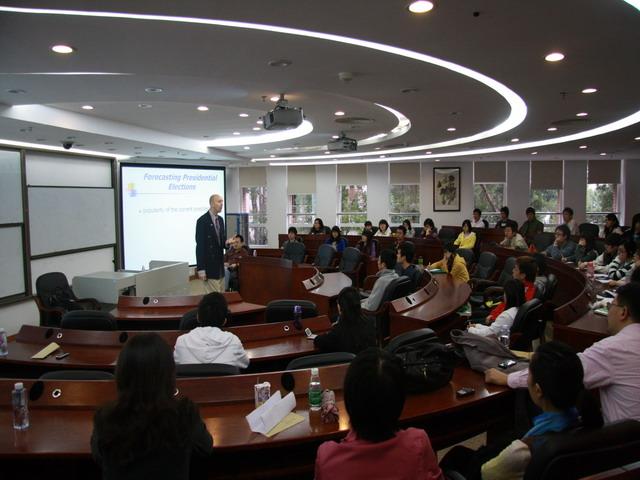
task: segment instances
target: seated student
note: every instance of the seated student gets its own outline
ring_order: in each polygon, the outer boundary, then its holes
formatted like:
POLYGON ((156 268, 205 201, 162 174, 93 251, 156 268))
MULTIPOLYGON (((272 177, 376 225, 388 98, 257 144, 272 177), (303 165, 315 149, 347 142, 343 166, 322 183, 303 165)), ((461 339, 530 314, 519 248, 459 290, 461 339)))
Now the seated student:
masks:
POLYGON ((636 245, 640 245, 640 213, 637 213, 632 217, 631 228, 624 233, 625 240, 633 241, 636 245))
POLYGON ((324 243, 330 245, 338 252, 342 252, 348 245, 347 241, 341 234, 340 228, 337 226, 333 226, 331 230, 330 236, 326 239, 324 243))
POLYGON ((533 242, 535 236, 540 233, 544 232, 544 227, 543 223, 539 221, 536 217, 536 213, 534 207, 528 207, 526 210, 526 215, 527 219, 522 225, 519 230, 519 232, 525 239, 529 243, 533 242))
POLYGON ((211 293, 203 296, 198 307, 197 315, 198 327, 177 338, 174 353, 175 362, 181 364, 196 364, 213 363, 226 364, 243 368, 247 368, 249 364, 249 359, 238 337, 232 333, 220 330, 227 322, 228 309, 225 297, 219 293, 211 293))
POLYGON ((519 308, 525 301, 524 286, 522 282, 514 278, 506 282, 504 286, 504 297, 501 305, 504 305, 501 312, 496 317, 488 316, 487 321, 488 325, 484 325, 480 323, 473 323, 469 324, 468 331, 471 333, 483 336, 494 335, 499 336, 502 326, 506 326, 510 329, 513 324, 519 308))
POLYGON ((543 412, 533 419, 533 426, 524 436, 522 440, 515 440, 495 457, 482 465, 481 472, 483 480, 513 479, 522 478, 531 459, 531 447, 538 448, 544 444, 549 435, 569 430, 579 425, 586 427, 602 427, 602 419, 595 401, 584 388, 583 380, 584 374, 583 367, 577 355, 567 346, 559 342, 548 342, 538 347, 529 364, 527 386, 531 400, 543 412))
POLYGON ((568 227, 572 235, 579 235, 579 227, 577 223, 574 218, 574 210, 570 207, 565 207, 562 212, 564 224, 568 227))
POLYGON ((283 244, 281 248, 284 249, 288 244, 293 243, 301 243, 301 239, 298 236, 297 228, 292 226, 288 228, 288 238, 283 244))
POLYGON ((395 243, 394 247, 396 251, 401 242, 404 242, 406 239, 406 227, 403 225, 401 225, 396 228, 396 232, 394 234, 395 239, 395 243))
POLYGON ((241 258, 249 256, 249 253, 244 244, 243 235, 237 234, 230 240, 230 247, 224 255, 225 271, 225 289, 239 291, 238 271, 240 260, 241 258))
POLYGON ((454 279, 465 283, 469 281, 470 277, 467 269, 465 260, 456 253, 458 247, 449 242, 444 245, 444 257, 439 261, 428 266, 429 269, 440 269, 446 273, 450 273, 454 279))
POLYGON ((579 240, 573 255, 568 257, 567 256, 567 261, 574 262, 579 265, 581 263, 594 261, 598 257, 598 253, 595 247, 594 239, 589 235, 581 234, 579 240))
POLYGON ((604 237, 606 238, 610 234, 615 233, 620 235, 624 235, 617 216, 611 212, 605 216, 604 237))
POLYGON ((481 218, 482 213, 480 209, 476 208, 475 208, 472 213, 472 217, 471 224, 472 228, 488 228, 488 222, 485 220, 481 218))
POLYGON ((318 218, 317 217, 314 221, 313 225, 309 232, 309 234, 313 235, 317 234, 321 235, 325 235, 330 233, 330 231, 329 227, 324 226, 322 219, 318 218))
MULTIPOLYGON (((614 233, 607 236, 605 240, 605 247, 604 252, 597 257, 593 263, 595 271, 601 273, 607 273, 609 264, 616 258, 618 249, 623 241, 623 237, 618 234, 614 233)), ((579 268, 586 269, 588 265, 588 262, 579 263, 579 268)))
POLYGON ((396 259, 396 263, 395 270, 398 276, 406 276, 411 279, 413 292, 420 286, 418 284, 422 277, 423 271, 417 267, 412 263, 415 253, 415 245, 409 241, 405 241, 398 245, 396 259))
POLYGON ((374 233, 370 230, 363 230, 361 237, 361 241, 355 247, 362 252, 370 257, 376 257, 379 250, 377 240, 373 239, 374 233))
POLYGON ((372 235, 375 233, 372 222, 368 220, 366 222, 365 220, 363 232, 369 231, 373 234, 372 235))
POLYGON ((465 219, 462 224, 462 232, 458 236, 454 242, 454 244, 460 248, 467 249, 472 249, 475 247, 476 239, 476 234, 471 231, 471 224, 470 220, 465 219))
POLYGON ((378 229, 374 236, 382 236, 386 237, 391 236, 391 230, 388 223, 385 219, 381 219, 379 222, 378 229))
POLYGON ((509 214, 510 212, 508 206, 503 206, 500 210, 500 220, 496 224, 495 228, 504 228, 511 222, 514 227, 514 231, 517 232, 518 228, 518 223, 513 220, 509 219, 509 214))
POLYGON ((632 242, 623 242, 618 249, 618 255, 609 265, 607 275, 611 280, 618 281, 624 278, 631 270, 633 266, 633 256, 636 250, 636 245, 632 242))
MULTIPOLYGON (((609 306, 607 323, 610 336, 597 342, 578 355, 584 369, 584 384, 587 389, 598 389, 605 424, 626 419, 634 419, 640 421, 640 352, 640 284, 631 282, 618 288, 616 297, 609 306)), ((527 370, 507 375, 497 369, 490 369, 485 372, 485 381, 515 388, 527 386, 527 370)))
POLYGON ((99 408, 95 414, 91 445, 92 456, 101 468, 103 480, 119 479, 166 478, 189 479, 189 466, 192 453, 204 456, 211 455, 213 440, 200 416, 197 406, 190 399, 176 397, 175 366, 170 347, 157 333, 147 333, 130 338, 124 346, 118 358, 116 369, 117 400, 99 408))
POLYGON ((412 238, 415 236, 415 232, 412 228, 412 227, 411 223, 409 219, 405 219, 402 223, 406 230, 405 235, 406 238, 412 238))
POLYGON ((333 441, 324 442, 318 449, 315 467, 315 480, 359 480, 382 479, 407 480, 442 480, 443 476, 426 432, 417 428, 398 429, 398 423, 405 401, 404 370, 398 358, 383 350, 370 348, 358 355, 350 364, 344 380, 344 401, 350 421, 350 430, 345 439, 339 442, 333 441))
POLYGON ((395 271, 396 257, 395 251, 388 249, 381 252, 378 258, 378 271, 376 275, 378 277, 372 288, 370 295, 361 301, 361 307, 366 310, 373 311, 378 310, 386 288, 394 279, 399 278, 395 271))
MULTIPOLYGON (((522 283, 524 290, 524 303, 535 298, 538 288, 535 282, 538 272, 538 264, 533 258, 526 256, 517 257, 512 273, 513 279, 517 280, 522 283)), ((504 300, 491 309, 486 317, 482 321, 487 324, 490 324, 497 320, 499 316, 503 313, 506 307, 506 303, 504 300)), ((487 310, 479 309, 474 314, 474 316, 482 315, 487 310)))
POLYGON ((570 238, 570 232, 568 227, 564 224, 556 227, 555 232, 555 239, 554 243, 547 247, 544 251, 546 255, 556 260, 565 260, 573 255, 577 246, 570 238))
POLYGON ((500 246, 505 248, 517 250, 522 251, 527 251, 528 247, 526 242, 520 234, 516 232, 516 226, 512 221, 508 221, 504 228, 504 234, 505 236, 502 242, 500 242, 500 246))
POLYGON ((333 324, 329 332, 317 336, 314 340, 314 346, 323 352, 350 352, 356 354, 367 348, 376 345, 376 334, 374 326, 362 313, 358 290, 353 287, 345 287, 339 294, 337 300, 339 318, 337 322, 333 324))
POLYGON ((614 287, 620 286, 626 284, 630 282, 636 282, 640 281, 640 245, 636 243, 636 250, 633 257, 633 264, 630 270, 622 279, 618 280, 612 280, 609 282, 609 286, 614 287))
POLYGON ((437 229, 432 219, 428 218, 424 220, 423 225, 422 238, 437 238, 437 229))

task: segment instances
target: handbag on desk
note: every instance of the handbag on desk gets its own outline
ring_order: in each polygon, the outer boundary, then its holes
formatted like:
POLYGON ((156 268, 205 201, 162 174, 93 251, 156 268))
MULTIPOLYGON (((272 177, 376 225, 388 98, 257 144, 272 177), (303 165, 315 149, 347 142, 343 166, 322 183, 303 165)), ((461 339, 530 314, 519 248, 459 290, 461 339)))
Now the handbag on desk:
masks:
POLYGON ((482 336, 458 329, 455 329, 450 332, 450 337, 452 341, 464 355, 472 369, 479 372, 483 372, 490 368, 495 368, 502 362, 506 360, 514 360, 516 363, 512 366, 502 370, 506 373, 511 373, 528 368, 528 361, 520 358, 493 336, 482 336))

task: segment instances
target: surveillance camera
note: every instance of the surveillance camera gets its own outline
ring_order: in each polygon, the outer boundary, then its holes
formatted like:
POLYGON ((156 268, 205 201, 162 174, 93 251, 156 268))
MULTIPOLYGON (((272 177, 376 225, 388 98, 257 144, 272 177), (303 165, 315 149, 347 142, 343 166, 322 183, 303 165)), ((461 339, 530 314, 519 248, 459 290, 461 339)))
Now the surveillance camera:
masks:
POLYGON ((62 144, 63 148, 67 150, 71 149, 73 147, 74 143, 75 142, 69 141, 63 141, 62 144))

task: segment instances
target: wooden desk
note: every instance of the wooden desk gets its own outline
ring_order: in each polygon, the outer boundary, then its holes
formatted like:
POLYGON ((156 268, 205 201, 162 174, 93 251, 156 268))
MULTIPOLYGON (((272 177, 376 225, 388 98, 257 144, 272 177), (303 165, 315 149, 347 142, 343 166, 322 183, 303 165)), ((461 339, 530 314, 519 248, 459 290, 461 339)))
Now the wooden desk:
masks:
POLYGON ((561 341, 573 347, 578 351, 582 351, 588 348, 596 342, 610 335, 607 326, 607 317, 596 314, 592 311, 588 312, 576 320, 569 324, 554 323, 553 330, 554 340, 561 341))
MULTIPOLYGON (((189 311, 196 309, 203 295, 188 295, 187 296, 143 297, 120 296, 117 307, 110 312, 117 320, 119 329, 142 329, 146 330, 177 329, 182 316, 189 311)), ((265 306, 244 301, 239 292, 225 292, 224 295, 228 303, 228 307, 231 313, 231 321, 234 325, 260 323, 264 322, 264 316, 265 306)))
POLYGON ((455 281, 449 274, 435 274, 427 285, 410 296, 398 299, 391 303, 390 314, 390 332, 392 337, 405 332, 421 328, 432 328, 438 335, 445 337, 452 328, 460 328, 462 324, 456 311, 468 301, 471 291, 467 283, 455 281))
MULTIPOLYGON (((282 372, 201 379, 178 379, 177 386, 180 395, 186 395, 200 405, 200 412, 214 439, 214 453, 205 460, 208 478, 255 478, 259 472, 261 478, 311 478, 317 445, 324 441, 341 439, 347 433, 349 424, 342 394, 342 385, 347 366, 321 367, 320 376, 323 386, 335 390, 340 414, 339 424, 322 424, 318 413, 309 411, 306 397, 310 371, 306 369, 292 372, 297 400, 296 412, 304 417, 304 421, 270 439, 251 432, 244 417, 253 409, 253 385, 258 381, 270 381, 273 391, 280 389, 282 372)), ((41 397, 30 402, 31 424, 29 430, 12 434, 10 397, 13 381, 0 380, 0 430, 6 433, 0 437, 0 455, 4 471, 21 471, 24 478, 34 478, 46 468, 48 478, 63 478, 67 480, 97 478, 97 470, 90 457, 90 438, 95 407, 115 397, 115 383, 111 381, 76 382, 72 381, 44 381, 41 397), (58 398, 53 398, 53 391, 60 389, 58 398)), ((401 425, 426 428, 435 449, 445 447, 509 420, 512 415, 513 393, 504 387, 484 384, 483 376, 463 366, 456 370, 451 384, 434 392, 408 397, 401 418, 401 425), (462 386, 475 388, 474 395, 460 399, 455 397, 455 391, 462 386)), ((25 380, 25 386, 31 391, 35 381, 25 380)))
MULTIPOLYGON (((95 331, 69 330, 25 325, 9 344, 9 354, 5 357, 0 358, 0 371, 3 375, 24 376, 38 376, 46 371, 65 369, 84 369, 113 371, 121 348, 129 338, 146 332, 135 331, 127 332, 113 331, 109 332, 95 331), (55 353, 42 360, 35 360, 30 357, 51 342, 57 342, 63 351, 71 354, 62 360, 55 360, 55 353)), ((317 353, 312 341, 308 340, 303 330, 297 330, 291 321, 278 323, 233 327, 226 329, 239 337, 251 361, 249 369, 253 371, 282 368, 291 358, 317 353)), ((318 333, 326 331, 330 328, 330 320, 325 316, 303 319, 303 325, 318 333)), ((177 337, 185 333, 180 331, 161 331, 157 333, 171 346, 175 345, 177 337)))

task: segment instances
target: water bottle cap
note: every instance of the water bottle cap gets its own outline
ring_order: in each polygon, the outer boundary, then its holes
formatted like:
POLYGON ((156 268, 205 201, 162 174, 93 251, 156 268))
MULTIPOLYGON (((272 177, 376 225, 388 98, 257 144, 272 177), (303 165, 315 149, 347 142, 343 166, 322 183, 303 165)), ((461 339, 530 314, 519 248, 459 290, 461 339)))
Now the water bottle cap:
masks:
POLYGON ((14 384, 14 388, 17 390, 23 390, 24 388, 24 386, 22 382, 18 382, 14 384))
POLYGON ((319 371, 317 367, 315 367, 311 369, 311 375, 318 375, 319 373, 319 371))

